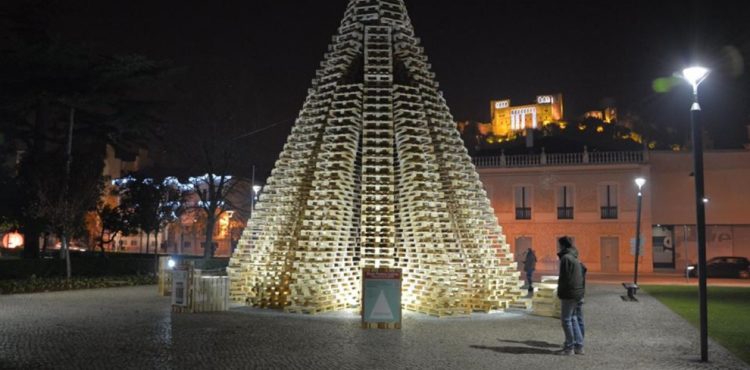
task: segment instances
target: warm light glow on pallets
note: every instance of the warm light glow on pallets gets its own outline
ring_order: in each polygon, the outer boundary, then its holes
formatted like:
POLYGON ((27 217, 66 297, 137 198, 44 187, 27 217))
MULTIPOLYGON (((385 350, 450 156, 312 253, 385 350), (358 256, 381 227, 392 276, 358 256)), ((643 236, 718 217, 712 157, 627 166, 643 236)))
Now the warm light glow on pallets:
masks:
POLYGON ((314 314, 359 305, 362 267, 397 268, 403 270, 403 305, 406 309, 441 316, 502 309, 521 298, 519 275, 480 180, 456 130, 448 108, 413 29, 402 0, 352 0, 309 91, 307 99, 229 265, 232 299, 260 307, 283 308, 289 312, 314 314))

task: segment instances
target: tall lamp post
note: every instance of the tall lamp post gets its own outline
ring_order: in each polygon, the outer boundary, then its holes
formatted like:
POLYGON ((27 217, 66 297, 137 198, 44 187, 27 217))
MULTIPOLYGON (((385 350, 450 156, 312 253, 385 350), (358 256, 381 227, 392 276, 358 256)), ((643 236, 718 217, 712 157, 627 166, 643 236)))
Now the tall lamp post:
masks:
POLYGON ((686 80, 693 88, 693 100, 691 108, 691 121, 695 187, 695 198, 697 222, 698 265, 700 300, 700 323, 701 361, 708 362, 707 329, 707 290, 706 267, 706 254, 704 184, 702 127, 699 118, 701 110, 698 99, 698 87, 710 73, 709 69, 703 67, 695 66, 683 70, 682 78, 686 80))
POLYGON ((637 217, 636 226, 635 249, 635 256, 634 279, 634 285, 638 286, 637 285, 638 281, 638 269, 640 253, 641 239, 641 220, 642 198, 643 198, 642 189, 646 182, 645 178, 640 177, 635 179, 635 183, 638 187, 637 202, 637 217))

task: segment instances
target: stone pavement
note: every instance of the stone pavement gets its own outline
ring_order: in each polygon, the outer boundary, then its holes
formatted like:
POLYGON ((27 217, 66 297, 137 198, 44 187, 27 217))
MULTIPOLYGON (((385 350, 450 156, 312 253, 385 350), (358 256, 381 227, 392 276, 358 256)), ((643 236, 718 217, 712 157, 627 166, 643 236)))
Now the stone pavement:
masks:
POLYGON ((590 284, 585 307, 587 335, 586 355, 565 357, 551 355, 563 340, 559 320, 519 313, 478 314, 468 318, 439 319, 407 313, 400 331, 366 331, 359 328, 357 314, 347 312, 308 316, 289 315, 274 311, 240 308, 225 313, 203 314, 170 314, 169 298, 157 297, 154 286, 8 296, 0 296, 0 369, 393 369, 746 369, 750 368, 719 345, 710 342, 710 364, 699 364, 698 330, 642 292, 639 303, 622 302, 623 288, 612 285, 590 284))
MULTIPOLYGON (((687 285, 698 286, 698 278, 694 277, 686 278, 683 273, 675 272, 650 272, 648 273, 640 273, 638 279, 639 285, 687 285)), ((596 283, 621 285, 622 282, 633 282, 633 273, 613 273, 589 272, 587 275, 587 282, 596 283)), ((709 286, 750 287, 750 279, 709 278, 707 282, 709 286)), ((535 281, 539 281, 541 276, 548 275, 557 276, 558 271, 536 271, 534 274, 535 281)))

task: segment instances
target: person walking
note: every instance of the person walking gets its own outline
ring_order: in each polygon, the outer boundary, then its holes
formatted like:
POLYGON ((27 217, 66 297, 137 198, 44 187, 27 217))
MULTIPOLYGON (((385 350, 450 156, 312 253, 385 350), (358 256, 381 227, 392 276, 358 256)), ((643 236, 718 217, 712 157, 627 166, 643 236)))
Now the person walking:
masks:
POLYGON ((533 290, 533 273, 535 270, 537 258, 533 249, 529 248, 527 251, 526 256, 524 262, 524 270, 526 274, 526 278, 528 290, 531 291, 533 290))
POLYGON ((586 267, 578 260, 578 251, 569 237, 565 236, 558 239, 558 254, 560 261, 557 296, 561 301, 561 322, 565 337, 563 348, 555 353, 562 355, 584 354, 584 338, 585 334, 582 308, 583 308, 585 289, 585 279, 586 267))

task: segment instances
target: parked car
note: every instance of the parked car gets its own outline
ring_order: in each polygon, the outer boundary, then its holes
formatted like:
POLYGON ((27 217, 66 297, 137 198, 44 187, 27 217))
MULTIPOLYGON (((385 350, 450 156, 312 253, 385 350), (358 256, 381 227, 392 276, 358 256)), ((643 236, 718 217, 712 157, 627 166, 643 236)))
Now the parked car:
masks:
MULTIPOLYGON (((750 260, 745 257, 724 256, 722 257, 716 257, 707 261, 707 276, 710 277, 737 278, 750 278, 750 260)), ((695 264, 687 266, 689 276, 698 276, 698 266, 695 264)))

